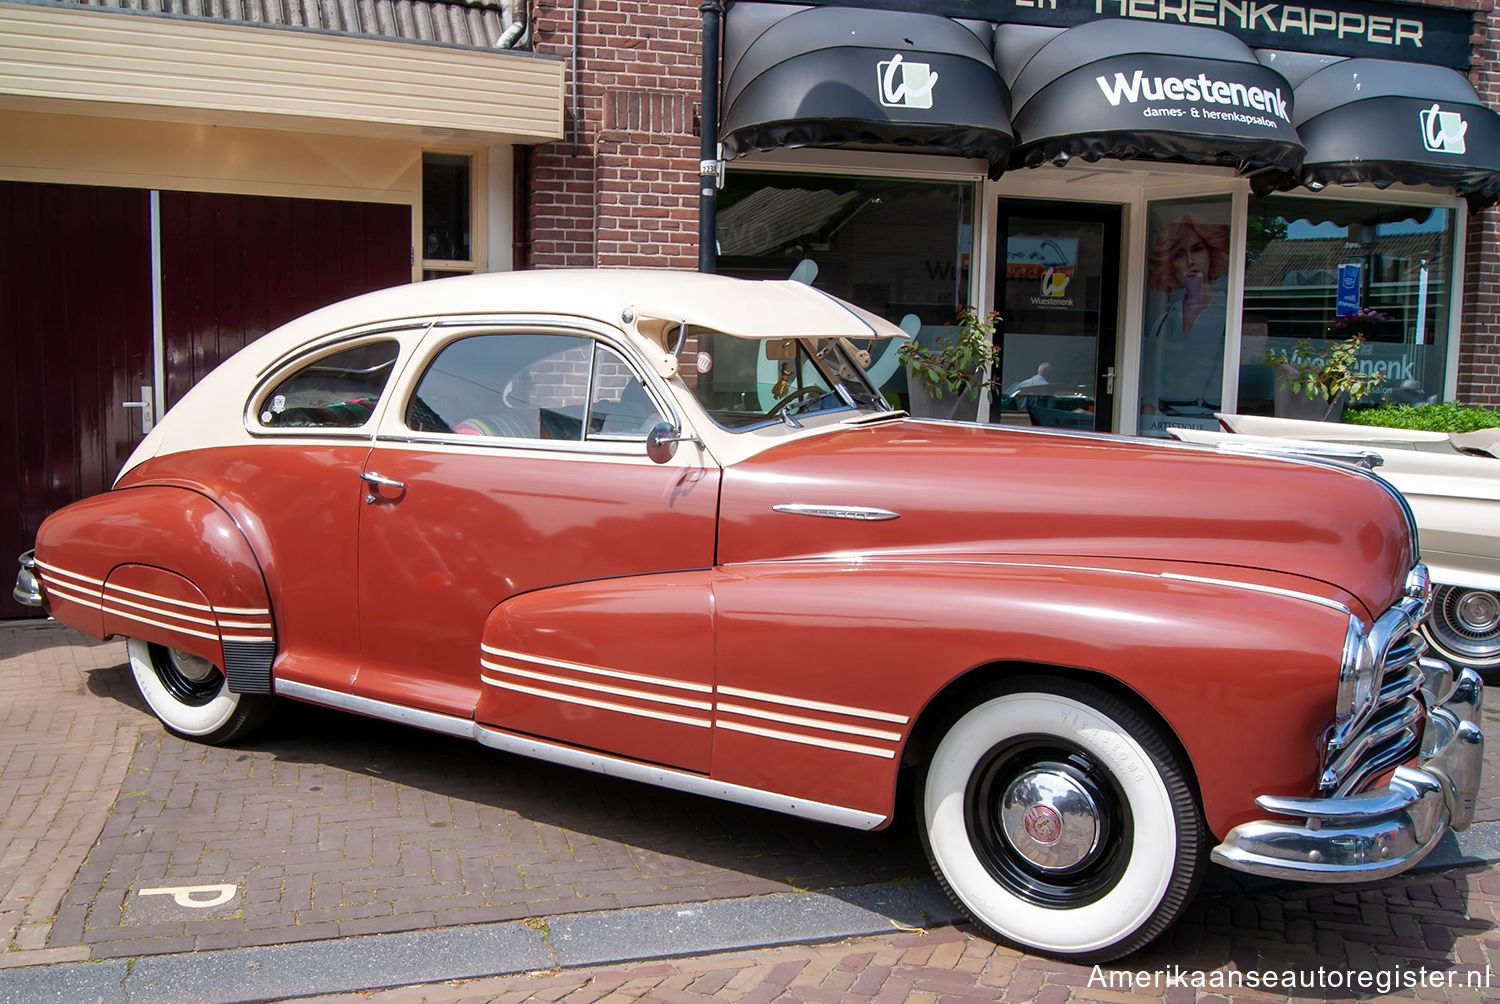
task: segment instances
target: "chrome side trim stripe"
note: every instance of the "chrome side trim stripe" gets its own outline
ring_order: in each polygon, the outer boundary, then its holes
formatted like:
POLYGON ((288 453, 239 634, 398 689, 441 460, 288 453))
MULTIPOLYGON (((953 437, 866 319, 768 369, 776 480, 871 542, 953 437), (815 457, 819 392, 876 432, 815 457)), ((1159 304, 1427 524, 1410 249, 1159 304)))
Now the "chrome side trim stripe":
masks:
POLYGON ((221 640, 220 635, 200 631, 173 624, 155 620, 106 605, 102 608, 105 613, 141 623, 143 623, 179 633, 202 638, 217 642, 221 640))
POLYGON ((901 740, 901 734, 857 726, 847 725, 795 715, 788 715, 740 705, 721 703, 717 703, 717 710, 720 712, 803 726, 852 735, 895 742, 901 740))
POLYGON ((413 708, 349 694, 298 682, 278 679, 273 686, 277 694, 372 717, 415 726, 423 729, 457 737, 474 739, 476 728, 473 720, 413 708))
POLYGON ((96 579, 53 566, 52 566, 37 559, 36 566, 55 576, 59 576, 86 584, 102 588, 104 584, 102 580, 96 579))
POLYGON ((69 584, 60 584, 56 582, 48 582, 44 580, 48 593, 62 599, 97 609, 104 609, 99 597, 96 592, 83 595, 75 595, 74 591, 80 588, 69 584))
POLYGON ((866 746, 834 740, 763 728, 747 724, 722 719, 717 722, 718 728, 784 741, 817 747, 891 759, 895 756, 894 750, 866 746))
POLYGON ((899 518, 901 514, 884 508, 852 505, 793 503, 773 504, 772 509, 780 513, 815 517, 863 521, 885 521, 899 518))
POLYGON ((707 694, 713 691, 711 686, 674 679, 624 672, 591 665, 552 659, 494 647, 482 643, 481 649, 484 653, 512 660, 618 679, 707 694))
POLYGON ((116 591, 194 610, 210 613, 214 612, 212 607, 206 605, 175 599, 141 590, 122 586, 111 582, 107 587, 109 590, 116 591))
POLYGON ((615 758, 518 736, 476 725, 475 736, 480 743, 491 748, 549 762, 760 808, 827 823, 868 830, 882 825, 888 816, 719 781, 703 776, 615 758))
MULTIPOLYGON (((494 672, 559 685, 573 687, 651 702, 706 711, 713 710, 709 702, 653 694, 642 691, 556 676, 504 666, 481 659, 481 666, 494 672)), ((498 686, 497 682, 481 676, 484 682, 498 686)))
POLYGON ((217 622, 212 619, 199 617, 142 603, 137 602, 112 595, 117 587, 107 586, 104 598, 107 603, 131 608, 148 612, 160 616, 173 618, 190 623, 214 627, 218 626, 217 622))
POLYGON ((882 711, 810 700, 733 687, 718 687, 718 693, 725 695, 814 710, 831 712, 899 724, 908 724, 910 720, 908 716, 882 711))
POLYGON ((1168 572, 1159 574, 1162 579, 1194 582, 1294 598, 1320 605, 1342 612, 1348 615, 1352 614, 1346 605, 1334 600, 1298 591, 1277 587, 1244 582, 1168 572))
POLYGON ((570 695, 482 677, 484 683, 500 688, 567 703, 627 714, 634 716, 704 728, 709 728, 712 724, 709 720, 677 715, 587 698, 577 695, 570 695))

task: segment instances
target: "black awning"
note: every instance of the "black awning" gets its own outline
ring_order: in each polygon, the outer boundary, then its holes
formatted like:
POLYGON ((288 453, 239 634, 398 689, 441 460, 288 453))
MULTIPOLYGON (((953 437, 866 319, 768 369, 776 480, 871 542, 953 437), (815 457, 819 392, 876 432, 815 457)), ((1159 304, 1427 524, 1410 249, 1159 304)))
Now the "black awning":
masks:
POLYGON ((1344 59, 1317 69, 1295 85, 1297 131, 1307 150, 1297 182, 1310 188, 1367 183, 1383 188, 1395 183, 1445 187, 1467 197, 1475 210, 1500 201, 1500 115, 1485 106, 1466 77, 1448 68, 1378 59, 1344 59))
POLYGON ((1017 142, 1011 164, 1032 167, 1079 157, 1091 162, 1105 158, 1159 160, 1232 167, 1243 174, 1289 172, 1300 163, 1303 151, 1292 123, 1292 88, 1280 74, 1259 62, 1249 48, 1229 34, 1208 28, 1109 18, 1059 31, 1030 50, 1024 45, 1019 52, 1002 37, 996 45, 1009 62, 1025 56, 1023 65, 1002 67, 1011 86, 1017 142))
POLYGON ((997 173, 1012 147, 1009 99, 991 54, 989 25, 979 22, 961 22, 935 15, 837 7, 798 8, 776 4, 734 3, 725 18, 723 112, 720 133, 726 157, 781 147, 838 147, 944 153, 986 158, 997 173))

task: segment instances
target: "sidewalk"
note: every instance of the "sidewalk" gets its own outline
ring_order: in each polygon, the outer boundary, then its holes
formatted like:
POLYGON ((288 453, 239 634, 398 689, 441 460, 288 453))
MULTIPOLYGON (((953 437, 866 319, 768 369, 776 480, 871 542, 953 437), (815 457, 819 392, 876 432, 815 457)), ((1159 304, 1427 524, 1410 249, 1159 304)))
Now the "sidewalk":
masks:
MULTIPOLYGON (((727 1000, 1060 1000, 1212 999, 1223 988, 1104 986, 1090 969, 1027 957, 973 936, 932 882, 910 830, 864 835, 505 757, 451 740, 311 708, 288 708, 266 740, 237 748, 206 748, 169 738, 140 706, 120 646, 93 642, 57 625, 0 625, 0 800, 0 918, 11 949, 0 957, 0 1002, 51 1000, 250 1001, 363 991, 333 999, 407 1001, 708 999, 727 1000)), ((1337 968, 1369 973, 1499 971, 1500 770, 1487 774, 1475 826, 1418 874, 1373 888, 1277 887, 1218 872, 1166 943, 1127 962, 1154 972, 1337 968)), ((1408 988, 1423 1000, 1500 999, 1500 987, 1469 989, 1408 988)))

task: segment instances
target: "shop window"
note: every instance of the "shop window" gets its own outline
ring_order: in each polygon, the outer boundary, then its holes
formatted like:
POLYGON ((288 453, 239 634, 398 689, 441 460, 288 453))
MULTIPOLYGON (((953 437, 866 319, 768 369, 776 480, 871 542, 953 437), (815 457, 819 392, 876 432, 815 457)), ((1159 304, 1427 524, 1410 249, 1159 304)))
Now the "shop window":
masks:
POLYGON ((475 272, 471 239, 473 210, 472 203, 473 158, 467 154, 428 153, 423 154, 423 279, 475 272))
MULTIPOLYGON (((732 276, 765 279, 814 276, 813 285, 897 323, 910 313, 920 322, 919 339, 931 339, 955 322, 959 308, 970 302, 970 259, 975 185, 970 182, 936 181, 731 170, 719 198, 717 217, 718 272, 732 276)), ((875 384, 897 407, 909 407, 906 376, 890 341, 870 345, 873 356, 868 370, 875 384)), ((767 387, 777 379, 775 360, 760 360, 767 387)))
POLYGON ((1227 195, 1200 199, 1155 201, 1148 206, 1148 244, 1147 287, 1144 301, 1139 432, 1164 437, 1171 426, 1218 429, 1214 413, 1223 409, 1224 352, 1228 306, 1231 200, 1227 195))
POLYGON ((1270 414, 1288 411, 1288 397, 1269 358, 1272 353, 1321 352, 1356 330, 1366 338, 1360 365, 1381 378, 1373 393, 1376 398, 1412 403, 1442 398, 1451 334, 1449 330, 1454 211, 1447 208, 1276 196, 1251 201, 1248 223, 1238 409, 1241 413, 1270 414))

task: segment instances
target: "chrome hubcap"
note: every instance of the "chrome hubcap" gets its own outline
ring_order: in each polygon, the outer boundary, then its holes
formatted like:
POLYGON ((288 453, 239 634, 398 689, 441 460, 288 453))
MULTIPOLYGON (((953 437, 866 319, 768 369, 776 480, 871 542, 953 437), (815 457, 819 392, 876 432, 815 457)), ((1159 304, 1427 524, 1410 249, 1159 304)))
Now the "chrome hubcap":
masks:
POLYGON ((1098 806, 1090 792, 1073 777, 1059 770, 1036 769, 1020 774, 1005 792, 999 807, 999 830, 1016 853, 1037 868, 1047 871, 1060 871, 1073 868, 1088 859, 1098 846, 1101 830, 1098 806))
POLYGON ((1462 597, 1455 607, 1455 618, 1463 628, 1473 633, 1482 635, 1494 630, 1500 623, 1500 599, 1495 594, 1472 590, 1462 597))
POLYGON ((209 661, 193 654, 181 650, 171 649, 168 654, 173 668, 185 679, 196 684, 205 682, 215 676, 218 672, 217 668, 209 661))

